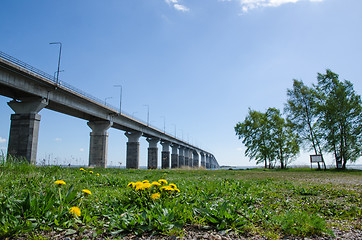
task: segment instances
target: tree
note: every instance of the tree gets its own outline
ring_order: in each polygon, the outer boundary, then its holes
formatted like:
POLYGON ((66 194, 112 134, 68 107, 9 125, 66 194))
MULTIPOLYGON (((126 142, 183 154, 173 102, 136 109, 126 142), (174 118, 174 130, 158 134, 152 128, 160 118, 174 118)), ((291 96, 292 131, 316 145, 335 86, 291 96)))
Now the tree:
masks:
MULTIPOLYGON (((323 131, 320 127, 320 122, 318 121, 317 100, 317 94, 315 89, 305 86, 303 82, 294 79, 293 84, 293 89, 288 89, 287 92, 288 99, 285 108, 285 112, 287 113, 287 117, 293 124, 294 130, 298 133, 302 140, 308 147, 313 149, 316 155, 321 155, 324 163, 324 161, 321 144, 322 135, 322 131, 323 131)), ((325 168, 325 162, 324 165, 325 168)))
POLYGON ((317 89, 319 94, 318 111, 321 122, 321 126, 324 130, 324 136, 326 140, 325 147, 329 153, 334 153, 336 160, 341 159, 342 161, 342 167, 344 170, 348 161, 353 162, 357 160, 362 155, 362 108, 361 97, 355 93, 352 83, 346 80, 341 82, 338 75, 327 68, 326 74, 318 73, 318 82, 317 89))
POLYGON ((257 164, 264 162, 265 169, 266 167, 272 168, 275 164, 277 159, 281 163, 281 168, 285 168, 290 161, 299 153, 299 138, 292 130, 289 124, 281 117, 280 111, 274 108, 270 108, 264 113, 249 109, 249 114, 242 123, 237 123, 234 129, 239 138, 242 140, 246 147, 245 155, 250 157, 251 160, 255 159, 257 164))
POLYGON ((275 152, 277 156, 276 156, 280 163, 282 169, 286 168, 289 163, 296 157, 299 152, 299 147, 300 139, 298 135, 293 132, 291 123, 282 118, 281 114, 279 110, 275 108, 269 108, 266 113, 267 118, 268 128, 270 130, 272 145, 275 152))
POLYGON ((268 159, 269 161, 269 167, 271 166, 270 162, 274 157, 274 152, 270 148, 270 135, 266 123, 266 117, 263 113, 253 110, 249 109, 249 112, 243 123, 238 122, 234 128, 236 133, 246 147, 245 155, 251 159, 255 159, 257 164, 264 162, 265 169, 268 167, 268 159))

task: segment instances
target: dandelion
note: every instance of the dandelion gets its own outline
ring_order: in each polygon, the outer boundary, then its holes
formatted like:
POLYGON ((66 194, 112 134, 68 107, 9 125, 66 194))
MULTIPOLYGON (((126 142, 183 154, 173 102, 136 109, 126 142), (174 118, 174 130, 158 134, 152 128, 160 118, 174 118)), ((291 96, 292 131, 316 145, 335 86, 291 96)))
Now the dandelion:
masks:
POLYGON ((150 184, 153 186, 155 186, 158 187, 162 185, 158 182, 155 181, 150 184))
POLYGON ((148 182, 144 183, 143 184, 144 189, 147 189, 151 187, 152 185, 148 182))
POLYGON ((91 191, 87 189, 84 189, 81 191, 89 195, 92 195, 91 191))
POLYGON ((160 193, 155 193, 151 195, 151 199, 154 200, 161 198, 160 197, 160 193))
POLYGON ((66 185, 66 183, 62 180, 58 180, 53 183, 59 186, 64 185, 66 185))
POLYGON ((145 188, 143 184, 142 185, 138 184, 140 185, 136 185, 135 190, 136 191, 140 191, 145 190, 145 188))
POLYGON ((95 175, 100 176, 100 174, 98 173, 95 175))
POLYGON ((149 183, 149 181, 148 180, 144 180, 144 181, 141 182, 143 183, 149 183))
POLYGON ((78 217, 82 216, 81 215, 81 211, 79 207, 74 207, 76 206, 72 207, 69 209, 69 213, 73 214, 78 217))
POLYGON ((89 171, 90 174, 93 174, 93 171, 89 171))
POLYGON ((85 171, 85 169, 84 168, 80 168, 80 171, 85 171))
POLYGON ((174 189, 177 189, 177 186, 175 184, 171 183, 170 182, 169 186, 174 189))
POLYGON ((134 188, 135 187, 135 183, 133 182, 129 182, 131 183, 128 183, 127 187, 134 188))
POLYGON ((172 187, 168 186, 164 186, 160 188, 161 191, 165 191, 170 192, 174 191, 174 189, 172 187))
POLYGON ((165 179, 161 179, 157 181, 159 182, 159 183, 163 185, 166 185, 168 183, 165 179))

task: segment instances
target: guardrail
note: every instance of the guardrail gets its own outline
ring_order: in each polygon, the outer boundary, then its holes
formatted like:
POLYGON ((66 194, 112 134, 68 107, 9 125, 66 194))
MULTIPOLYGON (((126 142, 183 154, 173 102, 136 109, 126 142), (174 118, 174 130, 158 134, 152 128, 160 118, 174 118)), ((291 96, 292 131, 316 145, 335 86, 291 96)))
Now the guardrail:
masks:
MULTIPOLYGON (((56 81, 55 77, 30 65, 20 60, 1 51, 0 52, 0 58, 1 58, 16 65, 44 78, 55 83, 56 83, 56 81)), ((100 99, 88 93, 87 93, 80 89, 75 87, 60 79, 59 81, 59 85, 70 90, 75 92, 83 96, 84 97, 96 102, 113 110, 120 113, 120 109, 111 105, 100 99)), ((169 133, 166 130, 165 132, 159 128, 150 124, 148 124, 143 120, 137 118, 122 110, 121 114, 138 121, 155 129, 171 136, 175 136, 173 134, 169 133)), ((187 142, 189 141, 186 141, 182 139, 182 141, 187 142)))

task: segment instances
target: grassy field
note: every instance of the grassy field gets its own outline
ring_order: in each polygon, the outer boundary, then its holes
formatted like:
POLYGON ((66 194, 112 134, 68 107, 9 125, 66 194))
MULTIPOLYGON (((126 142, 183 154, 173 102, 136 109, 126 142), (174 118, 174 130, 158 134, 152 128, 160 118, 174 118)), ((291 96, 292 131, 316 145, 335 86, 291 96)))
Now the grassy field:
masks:
POLYGON ((347 227, 361 231, 362 207, 362 171, 319 171, 307 169, 272 170, 160 170, 78 169, 55 167, 36 167, 25 164, 16 164, 2 163, 0 167, 0 238, 47 239, 47 236, 80 236, 80 238, 120 239, 127 234, 143 235, 152 232, 168 236, 185 236, 190 228, 205 231, 230 232, 244 237, 261 236, 267 239, 279 239, 287 236, 298 237, 334 237, 333 228, 342 230, 347 227))

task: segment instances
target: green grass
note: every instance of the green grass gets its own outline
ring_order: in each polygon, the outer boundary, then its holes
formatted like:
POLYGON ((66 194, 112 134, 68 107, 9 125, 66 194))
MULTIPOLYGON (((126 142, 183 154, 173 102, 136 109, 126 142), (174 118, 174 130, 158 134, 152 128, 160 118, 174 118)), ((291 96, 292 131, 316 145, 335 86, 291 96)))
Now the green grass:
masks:
MULTIPOLYGON (((215 171, 199 170, 131 170, 109 169, 87 169, 83 171, 74 168, 48 167, 36 167, 12 162, 14 163, 0 163, 0 238, 8 238, 18 236, 34 239, 46 239, 47 234, 54 231, 65 236, 75 234, 80 236, 93 229, 92 237, 119 238, 130 232, 140 235, 155 231, 161 234, 182 236, 185 227, 194 227, 200 229, 222 231, 232 231, 245 236, 266 236, 271 239, 276 239, 286 236, 295 236, 302 237, 332 235, 331 226, 338 226, 339 221, 356 226, 362 219, 362 171, 319 171, 306 169, 272 170, 219 170, 215 171), (130 182, 147 180, 151 182, 163 179, 176 184, 180 192, 162 193, 160 199, 152 200, 148 191, 137 191, 126 186, 130 182), (80 218, 69 212, 69 207, 78 206, 82 212, 80 218), (57 180, 64 180, 67 185, 57 186, 53 183, 57 180), (93 195, 83 194, 82 189, 89 189, 93 195)), ((156 187, 152 191, 157 192, 156 187)))

